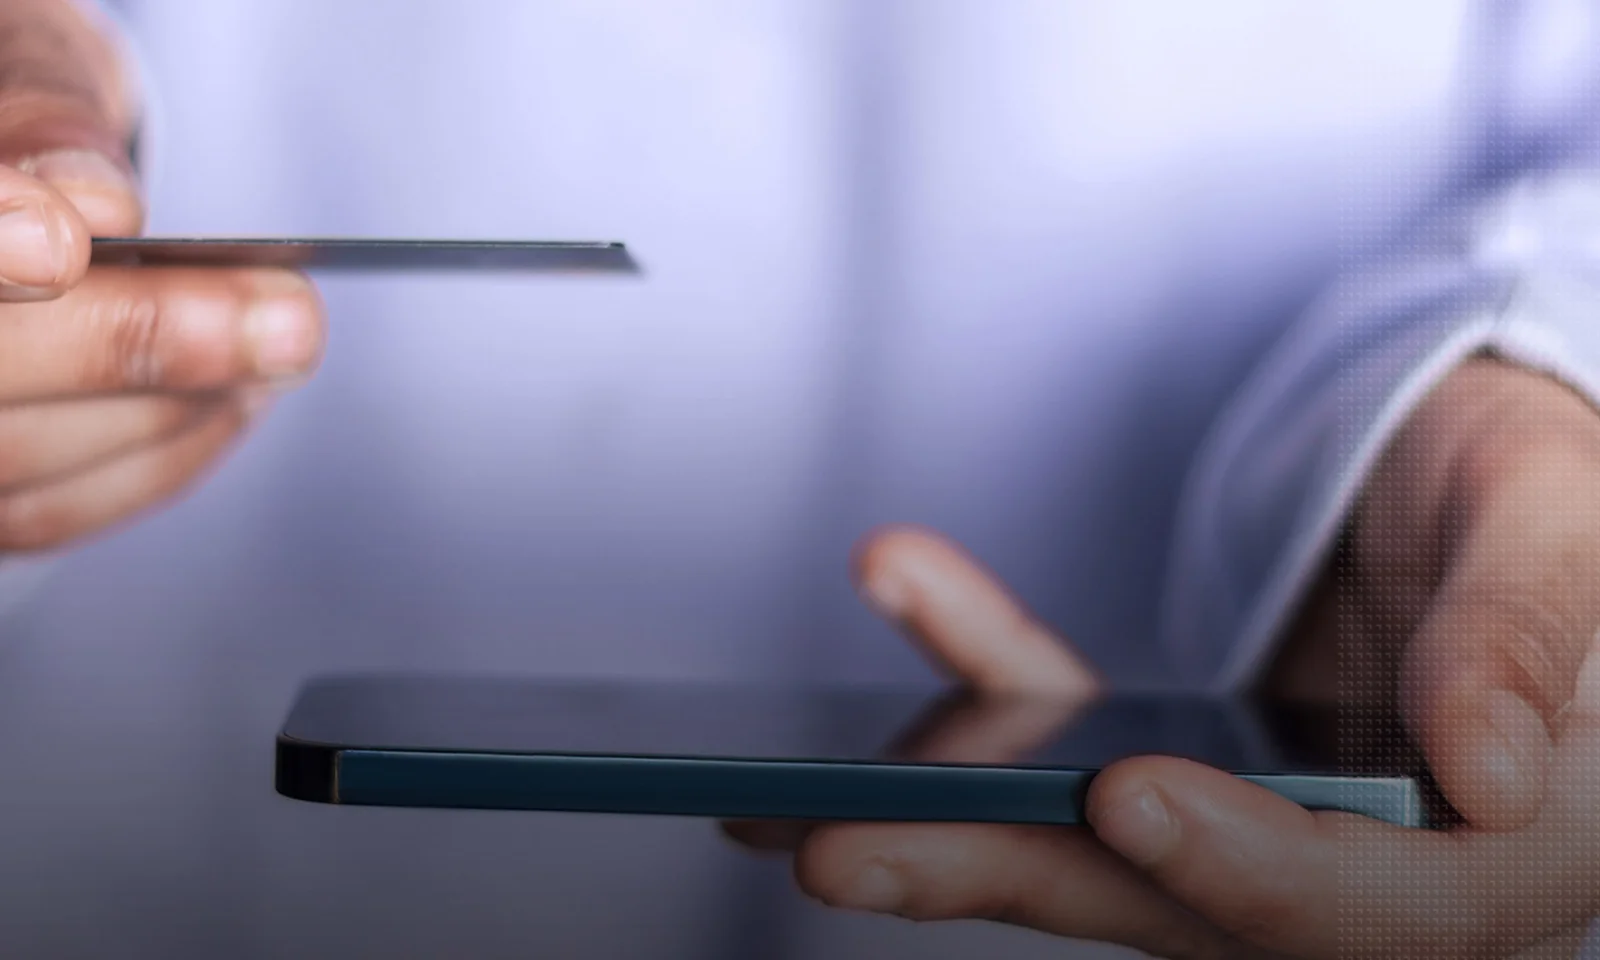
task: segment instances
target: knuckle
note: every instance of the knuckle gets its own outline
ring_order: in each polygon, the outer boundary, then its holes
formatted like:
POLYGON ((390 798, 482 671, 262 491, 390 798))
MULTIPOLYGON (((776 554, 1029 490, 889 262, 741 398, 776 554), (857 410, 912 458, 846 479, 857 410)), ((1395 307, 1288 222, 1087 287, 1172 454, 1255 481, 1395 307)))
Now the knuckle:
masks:
POLYGON ((1562 680, 1571 673, 1561 652, 1571 631, 1568 619, 1557 606, 1540 598, 1537 594, 1504 594, 1497 592, 1479 600, 1482 610, 1502 629, 1494 651, 1500 668, 1504 670, 1512 691, 1548 714, 1559 710, 1571 693, 1571 683, 1562 680))
POLYGON ((161 384, 165 371, 164 343, 168 324, 165 310, 159 300, 150 296, 129 295, 114 298, 98 304, 92 309, 92 341, 96 346, 85 353, 84 381, 95 387, 110 389, 151 389, 161 384))

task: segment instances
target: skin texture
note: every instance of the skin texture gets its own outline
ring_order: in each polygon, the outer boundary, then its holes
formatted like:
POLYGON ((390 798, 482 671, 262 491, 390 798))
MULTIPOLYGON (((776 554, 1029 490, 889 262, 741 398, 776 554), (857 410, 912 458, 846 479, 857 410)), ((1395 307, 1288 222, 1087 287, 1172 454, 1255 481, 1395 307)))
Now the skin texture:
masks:
POLYGON ((137 103, 108 34, 67 0, 7 0, 0 8, 0 554, 44 550, 75 542, 143 512, 191 486, 285 387, 309 374, 320 357, 324 338, 322 305, 308 281, 293 273, 270 271, 88 268, 91 237, 138 234, 144 209, 127 155, 137 103))
MULTIPOLYGON (((987 918, 1073 938, 1112 941, 1162 957, 1574 957, 1600 895, 1600 659, 1592 655, 1600 617, 1600 416, 1560 383, 1485 356, 1466 363, 1427 399, 1390 446, 1350 521, 1347 537, 1263 683, 1276 693, 1337 703, 1347 720, 1337 734, 1350 759, 1398 750, 1432 774, 1455 819, 1450 831, 1409 831, 1347 815, 1312 813, 1224 773, 1172 758, 1137 757, 1108 768, 1091 786, 1088 829, 923 825, 726 825, 736 839, 755 848, 792 852, 799 885, 827 904, 924 920, 987 918), (1366 717, 1390 718, 1410 733, 1411 745, 1372 738, 1366 717)), ((1087 663, 1030 616, 978 563, 930 531, 891 528, 865 539, 854 570, 865 597, 958 682, 982 689, 1040 689, 1075 698, 1099 686, 1087 663)), ((968 717, 932 739, 991 745, 991 756, 1003 759, 1014 723, 968 717)))

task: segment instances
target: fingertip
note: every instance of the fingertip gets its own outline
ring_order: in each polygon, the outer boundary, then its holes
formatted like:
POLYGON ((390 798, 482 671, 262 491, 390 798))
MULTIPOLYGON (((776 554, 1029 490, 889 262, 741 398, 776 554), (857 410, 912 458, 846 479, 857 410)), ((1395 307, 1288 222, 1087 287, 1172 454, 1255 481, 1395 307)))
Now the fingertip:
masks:
POLYGON ((913 900, 926 899, 929 886, 940 887, 940 880, 962 879, 949 873, 952 865, 959 871, 979 871, 982 864, 971 862, 971 853, 956 856, 956 864, 948 863, 953 848, 966 847, 961 830, 904 824, 833 824, 816 829, 803 839, 794 853, 793 872, 796 883, 805 894, 830 907, 891 915, 905 915, 913 900))
POLYGON ((1180 824, 1159 788, 1146 783, 1131 789, 1124 789, 1099 799, 1091 818, 1096 834, 1108 846, 1136 866, 1147 868, 1155 866, 1167 859, 1181 840, 1180 824))
POLYGON ((1202 779, 1197 783, 1187 761, 1161 757, 1135 757, 1111 764, 1091 780, 1085 799, 1084 819, 1100 838, 1120 854, 1142 865, 1148 865, 1159 859, 1177 842, 1178 824, 1173 806, 1167 797, 1175 784, 1179 794, 1186 790, 1204 790, 1206 768, 1198 768, 1202 779))
POLYGON ((1507 691, 1477 692, 1455 709, 1442 705, 1426 720, 1425 747, 1433 777, 1451 806, 1473 827, 1490 830, 1515 830, 1536 819, 1545 799, 1548 771, 1554 747, 1542 715, 1523 699, 1507 691))
POLYGON ((858 540, 850 559, 851 578, 864 604, 880 617, 891 622, 898 622, 908 618, 915 600, 914 593, 917 574, 915 564, 940 542, 938 537, 918 528, 906 525, 884 525, 876 528, 858 540))
POLYGON ((838 872, 831 874, 808 871, 797 866, 796 873, 797 882, 803 892, 825 905, 833 908, 881 914, 897 914, 903 910, 906 897, 904 877, 884 862, 869 861, 854 867, 849 873, 838 872))
POLYGON ((1249 836, 1261 841, 1285 831, 1311 827, 1310 812, 1257 785, 1217 769, 1192 761, 1169 757, 1135 757, 1109 766, 1091 782, 1086 798, 1085 819, 1106 844, 1140 867, 1150 869, 1193 853, 1195 849, 1228 837, 1234 842, 1249 836))
POLYGON ((313 284, 304 274, 283 270, 265 270, 249 274, 248 281, 252 303, 244 319, 243 326, 254 368, 259 374, 280 382, 294 382, 310 377, 320 362, 325 348, 326 333, 324 305, 313 284))
POLYGON ((911 637, 941 667, 964 685, 992 692, 1038 691, 1084 699, 1096 697, 1102 685, 1098 674, 1063 641, 1035 619, 986 566, 962 548, 936 532, 908 525, 880 527, 860 541, 853 558, 858 592, 868 607, 911 637))
POLYGON ((872 845, 864 852, 860 843, 851 841, 842 827, 815 830, 796 847, 793 862, 793 872, 796 883, 805 894, 830 906, 851 907, 849 894, 855 875, 861 871, 865 862, 873 859, 872 845))
POLYGON ((858 587, 864 589, 875 579, 892 570, 903 558, 908 549, 914 551, 923 547, 931 537, 918 528, 907 525, 885 524, 873 528, 856 542, 850 557, 850 572, 852 580, 858 587))
POLYGON ((852 578, 865 599, 882 615, 894 617, 905 615, 917 592, 949 587, 970 588, 976 583, 987 585, 987 572, 961 548, 934 530, 911 524, 893 524, 877 527, 858 541, 851 558, 852 578))
POLYGON ((911 603, 904 580, 891 574, 885 574, 863 581, 858 587, 858 594, 863 604, 877 617, 894 625, 903 624, 906 620, 911 603))
MULTIPOLYGON (((1098 773, 1090 782, 1085 798, 1085 813, 1090 825, 1161 778, 1167 767, 1167 757, 1134 757, 1110 764, 1098 773)), ((1187 761, 1172 761, 1181 764, 1187 761)))

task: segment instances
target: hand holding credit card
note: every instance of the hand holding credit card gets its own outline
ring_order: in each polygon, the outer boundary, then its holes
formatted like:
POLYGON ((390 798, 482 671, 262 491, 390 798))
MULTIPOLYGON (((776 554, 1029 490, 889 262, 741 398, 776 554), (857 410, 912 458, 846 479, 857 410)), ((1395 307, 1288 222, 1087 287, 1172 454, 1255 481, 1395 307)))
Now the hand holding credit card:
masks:
POLYGON ((0 203, 0 398, 0 555, 63 548, 144 514, 189 490, 285 394, 308 380, 320 363, 326 338, 326 309, 306 272, 494 273, 498 276, 638 273, 638 267, 622 244, 558 242, 149 238, 140 175, 140 114, 120 47, 83 4, 43 0, 10 0, 0 4, 0 203))

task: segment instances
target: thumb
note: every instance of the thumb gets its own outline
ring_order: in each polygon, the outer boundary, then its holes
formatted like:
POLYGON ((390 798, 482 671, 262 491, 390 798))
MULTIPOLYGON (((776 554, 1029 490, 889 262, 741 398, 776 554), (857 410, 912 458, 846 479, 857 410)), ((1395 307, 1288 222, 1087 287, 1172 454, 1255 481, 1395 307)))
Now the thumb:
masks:
POLYGON ((1408 721, 1446 798, 1470 824, 1489 829, 1515 829, 1531 821, 1544 803, 1549 764, 1582 668, 1600 624, 1600 455, 1585 450, 1592 444, 1557 443, 1526 457, 1510 476, 1498 483, 1471 517, 1462 544, 1408 653, 1399 694, 1408 721))
POLYGON ((88 263, 90 236, 136 234, 142 226, 143 209, 128 155, 133 122, 120 54, 105 26, 91 20, 79 4, 58 0, 9 0, 0 10, 0 283, 0 296, 13 301, 55 296, 78 280, 88 263))

